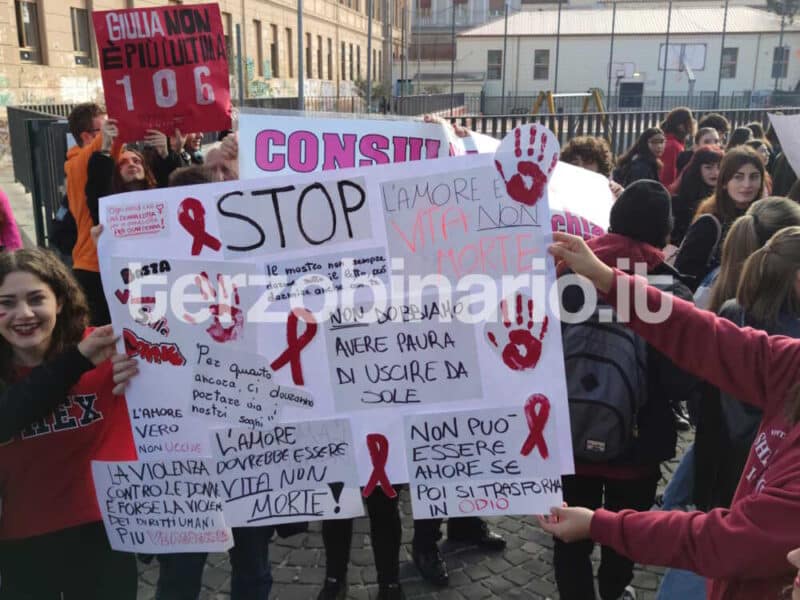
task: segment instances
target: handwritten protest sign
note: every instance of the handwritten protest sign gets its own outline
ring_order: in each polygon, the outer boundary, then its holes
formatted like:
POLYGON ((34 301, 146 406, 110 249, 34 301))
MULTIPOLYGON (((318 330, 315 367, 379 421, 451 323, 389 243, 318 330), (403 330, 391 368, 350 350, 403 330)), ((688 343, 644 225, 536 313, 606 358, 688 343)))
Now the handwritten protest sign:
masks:
POLYGON ((114 550, 155 554, 169 552, 215 552, 227 550, 233 545, 231 530, 225 525, 222 501, 219 495, 219 484, 215 477, 213 461, 191 460, 170 460, 161 462, 111 462, 93 461, 92 469, 98 501, 111 546, 114 550))
POLYGON ((361 517, 363 510, 355 461, 355 448, 349 421, 345 418, 278 425, 258 431, 239 429, 217 430, 214 435, 213 449, 216 457, 216 474, 219 479, 226 521, 233 526, 264 525, 329 518, 361 517))
POLYGON ((561 503, 561 484, 557 445, 547 443, 548 435, 550 403, 544 395, 533 395, 524 406, 513 410, 497 408, 475 411, 410 415, 405 417, 405 431, 412 506, 415 518, 432 518, 510 514, 544 514, 561 503))
POLYGON ((157 129, 170 136, 177 127, 183 132, 225 130, 231 127, 231 114, 227 51, 218 4, 199 4, 93 12, 93 18, 108 115, 118 120, 121 141, 133 141, 143 138, 147 129, 157 129))
MULTIPOLYGON (((535 192, 521 191, 511 198, 508 186, 526 186, 522 162, 483 154, 414 162, 412 178, 407 167, 395 164, 297 174, 286 174, 172 190, 173 200, 158 190, 113 196, 101 203, 101 222, 127 205, 162 199, 166 202, 164 231, 130 236, 103 236, 100 240, 101 269, 109 302, 119 304, 115 292, 121 266, 114 259, 135 256, 148 265, 154 256, 171 263, 165 286, 191 274, 190 262, 214 284, 217 273, 235 277, 234 266, 247 273, 247 285, 239 287, 238 310, 245 316, 242 341, 256 340, 257 347, 232 347, 263 356, 278 385, 301 389, 314 404, 283 406, 281 420, 304 421, 335 417, 350 418, 359 482, 382 486, 408 481, 403 416, 420 412, 475 410, 499 405, 520 411, 532 392, 544 394, 551 403, 546 443, 563 450, 552 455, 563 473, 573 469, 557 305, 554 266, 544 253, 551 236, 546 183, 558 152, 552 134, 534 131, 536 151, 530 161, 545 175, 535 192), (452 190, 452 206, 437 208, 438 195, 420 195, 413 207, 388 204, 384 190, 413 189, 429 180, 452 190), (426 271, 441 248, 452 249, 460 268, 426 271), (475 179, 474 193, 468 183, 469 200, 459 204, 454 193, 468 174, 475 179), (392 226, 392 219, 410 240, 419 218, 417 239, 426 234, 426 244, 407 244, 392 226), (496 253, 505 243, 508 269, 482 267, 498 259, 496 253), (456 224, 442 231, 441 213, 449 209, 456 224), (483 232, 476 219, 490 217, 496 225, 483 232), (505 166, 502 175, 496 167, 496 159, 505 166)), ((180 429, 169 439, 185 439, 200 456, 207 452, 209 422, 187 414, 193 365, 145 364, 147 382, 133 381, 128 396, 130 410, 165 408, 183 411, 180 417, 156 415, 180 429)), ((209 338, 215 314, 185 322, 171 306, 165 320, 175 324, 189 357, 198 344, 229 345, 209 338)), ((120 305, 111 310, 115 328, 128 328, 149 342, 157 336, 120 305)), ((209 293, 204 302, 220 305, 209 293)), ((532 131, 521 133, 528 144, 532 131)))
POLYGON ((207 344, 197 344, 193 370, 193 381, 189 411, 191 415, 240 426, 247 426, 253 429, 266 427, 278 421, 279 411, 282 406, 290 403, 301 406, 313 406, 313 399, 301 389, 278 385, 273 382, 273 374, 264 357, 260 355, 233 351, 217 346, 213 348, 207 344))

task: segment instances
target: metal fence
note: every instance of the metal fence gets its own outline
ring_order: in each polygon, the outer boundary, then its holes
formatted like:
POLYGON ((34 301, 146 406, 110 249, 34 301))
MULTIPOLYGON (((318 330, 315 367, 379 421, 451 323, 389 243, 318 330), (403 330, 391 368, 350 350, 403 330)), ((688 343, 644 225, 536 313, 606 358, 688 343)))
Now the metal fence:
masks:
MULTIPOLYGON (((499 116, 473 115, 458 117, 451 117, 450 121, 459 124, 472 130, 501 139, 518 125, 532 122, 544 124, 555 133, 561 145, 565 145, 573 137, 585 135, 602 137, 608 140, 615 155, 622 153, 633 144, 645 129, 658 125, 666 115, 666 111, 639 111, 633 112, 587 113, 567 113, 528 115, 516 115, 512 114, 499 116)), ((718 110, 695 111, 694 116, 699 119, 706 113, 717 112, 725 116, 730 122, 732 127, 743 126, 756 120, 766 126, 768 122, 768 109, 718 110)), ((783 114, 793 114, 800 113, 800 107, 785 107, 780 109, 783 114)))
MULTIPOLYGON (((367 103, 365 98, 359 96, 321 97, 304 97, 305 112, 379 113, 386 113, 409 116, 415 116, 463 107, 465 103, 465 93, 457 93, 452 95, 448 94, 434 94, 385 97, 373 97, 371 111, 367 111, 367 103)), ((299 102, 297 97, 271 97, 269 98, 245 98, 243 105, 247 107, 298 110, 299 102)))
MULTIPOLYGON (((664 97, 662 106, 667 109, 684 105, 695 111, 731 110, 772 108, 782 106, 800 106, 800 94, 785 92, 775 92, 768 94, 758 94, 748 91, 717 97, 715 92, 686 95, 669 95, 664 97)), ((539 94, 501 97, 482 94, 470 94, 465 97, 464 106, 469 114, 494 115, 519 115, 530 114, 539 94)), ((611 96, 603 99, 606 110, 661 111, 662 100, 660 95, 646 96, 611 96)), ((556 113, 582 113, 584 99, 580 97, 555 98, 556 113)), ((546 103, 542 103, 538 113, 549 113, 546 103)))
POLYGON ((68 125, 65 117, 71 109, 71 105, 44 105, 46 106, 8 107, 7 111, 11 144, 14 176, 32 195, 33 212, 37 245, 47 246, 52 230, 52 223, 64 193, 64 184, 65 176, 63 167, 67 148, 68 125), (48 114, 43 111, 51 109, 54 114, 48 114))

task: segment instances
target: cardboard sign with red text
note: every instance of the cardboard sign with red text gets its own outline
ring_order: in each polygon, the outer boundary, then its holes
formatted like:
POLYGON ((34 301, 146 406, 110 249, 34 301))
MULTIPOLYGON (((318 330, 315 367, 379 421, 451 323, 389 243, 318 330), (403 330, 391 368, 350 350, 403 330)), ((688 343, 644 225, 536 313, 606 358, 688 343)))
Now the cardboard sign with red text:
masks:
POLYGON ((107 109, 110 117, 119 120, 120 141, 135 141, 143 138, 147 129, 157 129, 170 136, 177 127, 183 132, 224 130, 231 128, 231 108, 226 43, 218 4, 199 4, 93 12, 93 18, 107 109))

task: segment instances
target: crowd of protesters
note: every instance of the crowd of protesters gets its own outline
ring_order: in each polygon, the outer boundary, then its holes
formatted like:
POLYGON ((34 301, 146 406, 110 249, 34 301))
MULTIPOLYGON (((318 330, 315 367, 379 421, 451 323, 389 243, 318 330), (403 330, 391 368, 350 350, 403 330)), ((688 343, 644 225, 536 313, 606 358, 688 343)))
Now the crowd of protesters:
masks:
MULTIPOLYGON (((800 468, 795 460, 800 441, 800 210, 795 176, 774 135, 758 122, 732 129, 725 117, 713 113, 696 122, 689 108, 677 108, 615 160, 607 141, 596 137, 573 138, 562 150, 561 160, 606 176, 614 196, 607 233, 588 240, 555 232, 552 249, 559 275, 576 274, 589 278, 611 309, 638 290, 654 308, 669 294, 674 307, 664 323, 654 325, 636 317, 612 331, 631 353, 619 369, 630 388, 641 387, 625 439, 613 453, 581 446, 584 425, 595 427, 601 416, 585 406, 572 414, 576 473, 562 478, 565 505, 538 520, 554 536, 553 569, 562 600, 635 599, 632 583, 634 562, 670 567, 658 593, 661 600, 800 598, 800 524, 800 468), (677 431, 696 427, 695 439, 661 499, 656 496, 662 464, 676 455, 677 431), (645 264, 648 275, 668 276, 669 285, 650 286, 617 264, 645 264), (595 576, 591 558, 595 542, 601 543, 600 566, 595 576)), ((154 557, 112 551, 105 535, 90 476, 91 460, 134 460, 136 455, 123 393, 126 383, 137 374, 136 360, 117 354, 98 266, 99 209, 104 197, 117 193, 238 179, 238 140, 234 132, 221 132, 211 148, 203 148, 203 134, 150 130, 140 144, 119 144, 117 124, 96 104, 75 107, 68 122, 75 143, 65 162, 67 204, 77 231, 71 248, 72 270, 48 250, 23 249, 6 197, 0 192, 0 382, 0 599, 136 599, 138 561, 151 562, 154 557), (91 407, 71 400, 91 398, 91 407)), ((266 600, 271 591, 270 539, 305 531, 305 524, 233 529, 231 596, 234 600, 266 600)), ((377 488, 366 500, 380 600, 406 598, 399 580, 401 531, 398 499, 377 488)), ((327 565, 318 600, 346 599, 353 520, 337 519, 321 524, 327 565)), ((193 600, 199 597, 206 553, 159 554, 158 600, 193 600)), ((439 549, 442 520, 415 520, 411 557, 424 579, 443 587, 449 584, 447 565, 439 549)), ((506 541, 480 518, 448 519, 447 538, 491 552, 503 552, 506 541)), ((567 356, 567 347, 587 332, 563 325, 569 396, 586 361, 567 356)), ((583 294, 568 292, 563 307, 574 313, 585 304, 583 294)), ((596 326, 591 336, 609 335, 596 326)), ((603 390, 618 389, 608 380, 603 390)))

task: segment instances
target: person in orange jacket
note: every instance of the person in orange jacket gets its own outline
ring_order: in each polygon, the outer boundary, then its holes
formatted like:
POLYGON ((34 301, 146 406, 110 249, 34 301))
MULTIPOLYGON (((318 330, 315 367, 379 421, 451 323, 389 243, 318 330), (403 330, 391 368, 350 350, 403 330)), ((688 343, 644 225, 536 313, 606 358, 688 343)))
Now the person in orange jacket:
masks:
POLYGON ((90 236, 90 230, 93 224, 87 203, 85 187, 87 183, 89 160, 95 151, 111 151, 111 140, 104 140, 102 130, 106 117, 104 109, 96 103, 84 103, 75 107, 68 116, 69 129, 77 144, 68 150, 64 168, 66 175, 66 192, 70 211, 75 221, 77 229, 77 239, 72 252, 74 274, 85 294, 89 304, 91 325, 98 326, 110 323, 110 315, 103 291, 100 274, 96 247, 90 236))

